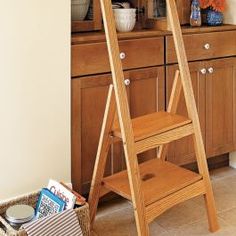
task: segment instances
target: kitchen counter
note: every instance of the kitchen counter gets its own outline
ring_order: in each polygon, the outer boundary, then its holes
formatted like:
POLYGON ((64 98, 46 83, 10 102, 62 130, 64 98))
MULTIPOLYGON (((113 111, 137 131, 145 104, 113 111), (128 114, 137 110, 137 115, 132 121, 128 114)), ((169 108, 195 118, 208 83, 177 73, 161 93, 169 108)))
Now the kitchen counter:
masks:
MULTIPOLYGON (((152 37, 165 36, 173 34, 169 31, 165 31, 150 29, 144 29, 142 30, 138 30, 130 32, 120 33, 118 33, 118 37, 120 40, 127 39, 143 38, 148 37, 148 38, 152 37)), ((71 42, 72 45, 76 44, 87 43, 92 43, 105 41, 105 35, 104 31, 99 31, 97 32, 73 33, 72 35, 71 42)), ((208 32, 214 32, 221 31, 234 30, 236 29, 236 25, 231 25, 226 25, 218 26, 214 27, 204 26, 198 27, 182 26, 182 32, 185 34, 199 33, 208 32)))

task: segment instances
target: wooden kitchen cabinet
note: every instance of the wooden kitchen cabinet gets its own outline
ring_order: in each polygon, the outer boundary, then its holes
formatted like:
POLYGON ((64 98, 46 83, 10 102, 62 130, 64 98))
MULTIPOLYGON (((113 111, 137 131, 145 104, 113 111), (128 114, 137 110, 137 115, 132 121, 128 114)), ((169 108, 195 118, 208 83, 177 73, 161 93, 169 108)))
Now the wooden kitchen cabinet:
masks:
MULTIPOLYGON (((204 69, 204 64, 201 62, 194 62, 189 64, 190 70, 195 98, 200 121, 201 129, 203 137, 203 141, 205 141, 205 83, 205 78, 204 71, 201 70, 204 69)), ((167 156, 168 160, 176 164, 181 165, 187 164, 196 161, 195 157, 195 153, 193 147, 193 141, 191 135, 190 137, 186 137, 180 140, 170 143, 167 156)), ((167 72, 166 77, 167 89, 166 93, 167 103, 168 104, 169 99, 172 88, 175 72, 178 67, 177 65, 167 66, 167 72)), ((182 115, 187 116, 187 111, 184 96, 183 97, 183 90, 181 96, 179 103, 177 113, 182 115)))
MULTIPOLYGON (((183 30, 187 56, 188 56, 194 91, 207 157, 213 157, 236 150, 236 89, 235 80, 236 73, 235 69, 236 43, 235 44, 236 26, 225 25, 216 27, 201 27, 193 28, 185 26, 183 30)), ((72 171, 72 182, 76 190, 84 194, 88 193, 95 160, 100 132, 109 85, 111 81, 110 68, 106 48, 104 32, 77 33, 72 37, 71 86, 72 95, 71 100, 71 117, 72 123, 71 127, 72 141, 71 147, 72 153, 71 167, 72 171)), ((120 49, 123 54, 122 65, 124 69, 125 80, 131 117, 133 118, 167 108, 175 71, 177 68, 172 35, 168 32, 164 32, 149 30, 143 30, 135 32, 119 33, 119 39, 120 49)), ((179 165, 183 165, 195 162, 192 139, 188 137, 171 144, 168 153, 168 160, 179 165)), ((108 157, 108 163, 106 169, 106 175, 125 169, 125 162, 122 143, 115 143, 111 147, 108 157)), ((156 155, 156 149, 139 155, 139 161, 148 160, 156 155)), ((186 107, 182 94, 178 110, 179 114, 186 115, 186 107)))
MULTIPOLYGON (((72 79, 72 156, 72 179, 73 187, 84 194, 88 193, 90 182, 92 176, 99 138, 105 107, 109 84, 111 83, 111 76, 109 75, 100 75, 77 78, 72 79)), ((131 117, 135 117, 154 112, 157 110, 164 110, 164 67, 153 67, 153 68, 125 71, 125 82, 127 85, 128 101, 129 99, 131 117)), ((106 170, 106 175, 119 171, 125 168, 125 163, 122 144, 120 143, 116 143, 111 145, 106 170)), ((145 153, 140 157, 141 161, 151 158, 150 155, 156 155, 156 150, 152 150, 145 153)))
POLYGON ((206 80, 206 146, 206 150, 207 156, 214 156, 222 154, 236 150, 236 58, 225 58, 223 59, 209 61, 205 63, 205 68, 207 69, 206 80))
MULTIPOLYGON (((206 154, 208 158, 230 152, 236 150, 236 119, 235 121, 236 113, 236 58, 226 58, 222 59, 189 63, 195 97, 196 101, 203 138, 205 144, 206 154)), ((195 156, 193 150, 193 143, 191 138, 188 137, 170 144, 168 154, 168 160, 177 164, 182 165, 191 163, 195 161, 195 156)), ((173 81, 174 72, 177 67, 176 65, 167 66, 167 105, 173 81)), ((187 115, 184 99, 182 94, 178 110, 178 114, 187 115)))

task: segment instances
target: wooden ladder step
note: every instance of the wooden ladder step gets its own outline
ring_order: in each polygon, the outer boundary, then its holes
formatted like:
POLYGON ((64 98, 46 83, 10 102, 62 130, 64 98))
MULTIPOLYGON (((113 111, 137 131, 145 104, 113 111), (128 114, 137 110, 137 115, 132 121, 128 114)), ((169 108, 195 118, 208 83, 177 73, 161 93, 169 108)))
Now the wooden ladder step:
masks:
MULTIPOLYGON (((191 123, 191 120, 183 116, 169 113, 168 112, 160 111, 161 112, 157 112, 142 116, 132 119, 132 123, 134 135, 135 142, 142 140, 147 138, 173 129, 191 123)), ((114 127, 113 131, 113 135, 116 137, 122 138, 120 129, 118 127, 114 127)))
POLYGON ((193 125, 194 124, 190 123, 170 130, 164 132, 139 141, 135 142, 135 147, 137 155, 138 154, 146 151, 161 145, 171 142, 190 135, 194 133, 193 125))
MULTIPOLYGON (((132 119, 132 123, 136 148, 136 153, 140 153, 163 144, 171 142, 189 135, 193 134, 193 128, 191 120, 183 116, 169 113, 162 111, 161 112, 157 112, 143 116, 132 119)), ((114 126, 112 135, 115 137, 121 138, 121 132, 118 126, 114 126)))
POLYGON ((176 192, 165 197, 147 206, 146 207, 146 218, 148 223, 152 222, 155 218, 163 213, 167 210, 176 205, 180 203, 195 197, 206 193, 206 188, 203 179, 200 180, 186 187, 181 189, 176 192))
MULTIPOLYGON (((145 207, 165 197, 201 180, 202 176, 196 173, 177 166, 171 163, 156 158, 145 162, 139 165, 140 170, 141 182, 142 191, 144 196, 145 207)), ((129 200, 131 200, 131 194, 129 184, 127 171, 126 170, 107 177, 103 179, 102 183, 104 187, 108 189, 129 200)))

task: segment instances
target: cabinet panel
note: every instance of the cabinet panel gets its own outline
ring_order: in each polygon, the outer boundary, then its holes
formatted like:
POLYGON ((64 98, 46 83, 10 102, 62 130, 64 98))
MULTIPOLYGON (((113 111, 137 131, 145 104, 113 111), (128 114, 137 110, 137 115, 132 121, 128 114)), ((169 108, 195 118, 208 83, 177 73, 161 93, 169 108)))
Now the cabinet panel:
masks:
MULTIPOLYGON (((155 112, 159 110, 164 110, 164 67, 156 67, 156 68, 137 70, 132 72, 128 75, 131 81, 130 85, 128 87, 129 92, 130 108, 131 117, 133 118, 155 112)), ((156 156, 156 149, 140 154, 139 153, 139 157, 140 161, 148 160, 156 156)))
MULTIPOLYGON (((201 75, 201 70, 205 65, 201 62, 195 62, 189 64, 192 81, 193 89, 200 122, 203 138, 204 142, 205 132, 205 75, 201 75)), ((179 165, 187 164, 195 161, 195 155, 193 147, 193 141, 191 135, 190 137, 186 137, 182 139, 171 143, 168 150, 167 159, 172 162, 179 165)), ((171 66, 167 66, 167 79, 166 77, 167 85, 167 92, 166 96, 167 100, 167 105, 169 99, 172 88, 174 77, 175 72, 178 67, 176 64, 171 66)), ((182 91, 177 112, 177 113, 182 115, 187 116, 187 112, 185 100, 183 95, 183 91, 182 91)))
MULTIPOLYGON (((109 84, 111 83, 110 76, 96 76, 92 77, 89 77, 72 80, 72 153, 72 182, 75 189, 84 193, 88 192, 90 182, 93 170, 97 150, 99 138, 105 107, 109 84)), ((106 174, 110 174, 110 153, 109 156, 106 170, 106 174)))
POLYGON ((232 58, 228 59, 227 58, 220 60, 216 60, 210 61, 206 63, 206 68, 208 69, 208 73, 206 77, 206 143, 206 151, 208 156, 212 156, 219 155, 225 153, 230 152, 236 149, 236 123, 235 119, 236 111, 236 59, 232 58))

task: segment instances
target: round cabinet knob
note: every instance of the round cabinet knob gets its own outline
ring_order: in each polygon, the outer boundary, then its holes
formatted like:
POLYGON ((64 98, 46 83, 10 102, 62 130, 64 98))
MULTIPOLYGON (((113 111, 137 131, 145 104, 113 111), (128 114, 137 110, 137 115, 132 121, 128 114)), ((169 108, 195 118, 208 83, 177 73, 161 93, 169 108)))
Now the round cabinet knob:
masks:
POLYGON ((126 86, 130 85, 130 79, 125 79, 124 82, 126 86))
POLYGON ((208 67, 208 71, 211 75, 214 71, 214 70, 211 66, 209 69, 208 67))
POLYGON ((205 49, 208 50, 210 49, 210 44, 208 43, 207 42, 204 46, 205 49))
POLYGON ((120 59, 125 59, 126 55, 124 52, 121 52, 120 55, 120 59))
POLYGON ((201 74, 206 74, 207 70, 204 68, 200 70, 201 74))

